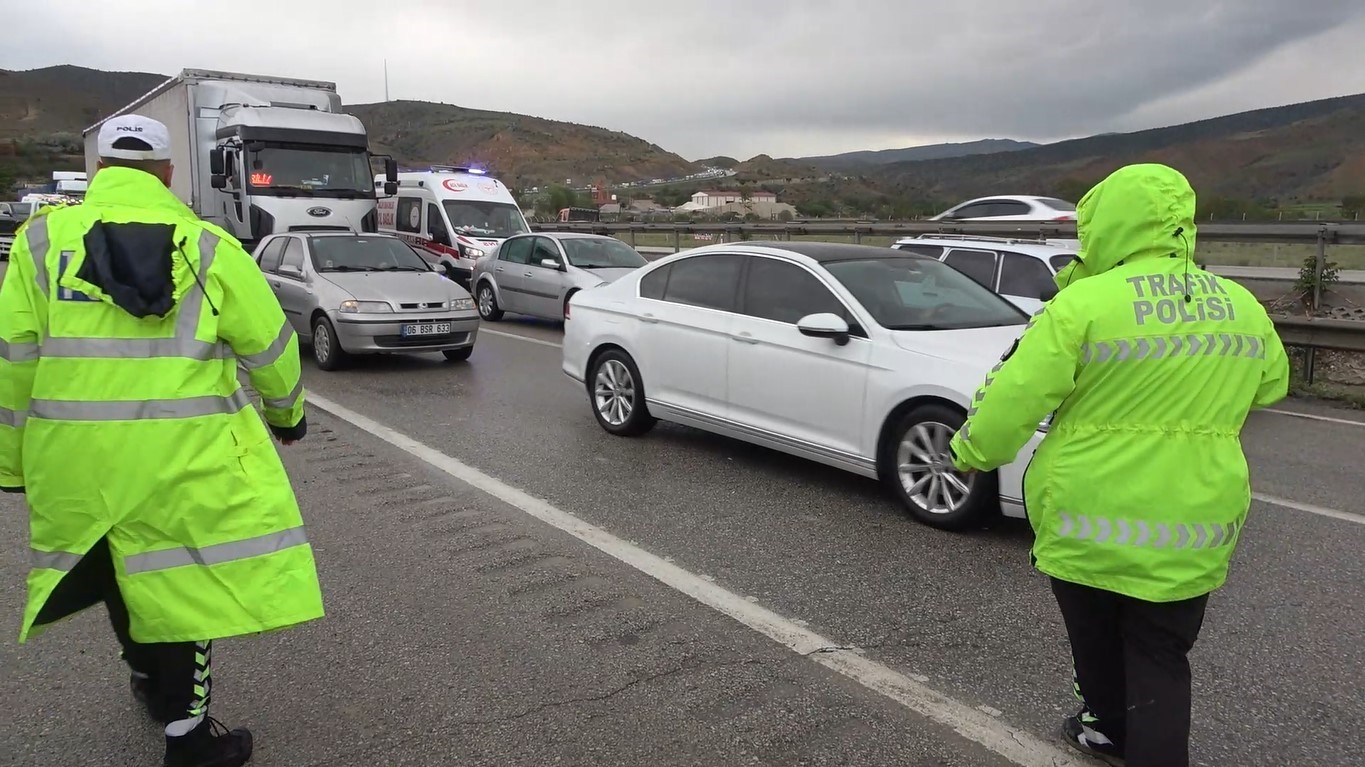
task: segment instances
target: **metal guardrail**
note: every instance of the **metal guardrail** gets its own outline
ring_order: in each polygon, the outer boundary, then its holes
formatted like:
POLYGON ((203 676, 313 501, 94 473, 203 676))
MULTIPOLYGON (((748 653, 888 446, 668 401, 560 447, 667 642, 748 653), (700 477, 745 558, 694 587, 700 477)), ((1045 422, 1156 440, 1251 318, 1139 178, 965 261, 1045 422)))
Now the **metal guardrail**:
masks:
MULTIPOLYGON (((531 224, 534 231, 562 231, 595 233, 615 236, 637 234, 723 234, 742 241, 757 236, 785 239, 795 235, 852 235, 856 240, 865 236, 888 237, 910 237, 920 235, 953 234, 1029 239, 1077 239, 1075 222, 1028 223, 1024 222, 917 222, 820 223, 816 222, 790 223, 725 223, 721 222, 651 223, 553 222, 531 224)), ((1297 223, 1198 224, 1198 238, 1204 241, 1281 243, 1365 244, 1365 223, 1330 223, 1303 222, 1297 223)))
POLYGON ((7 261, 11 250, 14 238, 13 236, 0 236, 0 260, 7 261))

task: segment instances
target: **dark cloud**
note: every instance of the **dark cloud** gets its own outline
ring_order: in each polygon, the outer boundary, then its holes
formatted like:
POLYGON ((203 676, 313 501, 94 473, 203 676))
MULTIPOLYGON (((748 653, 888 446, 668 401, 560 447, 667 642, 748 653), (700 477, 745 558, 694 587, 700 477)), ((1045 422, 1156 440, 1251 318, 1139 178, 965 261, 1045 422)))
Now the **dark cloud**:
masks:
POLYGON ((382 61, 388 58, 392 95, 518 112, 626 130, 690 157, 806 154, 989 136, 1042 140, 1208 117, 1220 110, 1245 109, 1365 90, 1358 40, 1365 31, 1365 4, 1357 0, 1316 0, 1299 4, 1276 0, 974 0, 950 3, 906 0, 700 0, 646 9, 613 1, 485 3, 408 0, 401 3, 238 0, 232 7, 182 0, 129 0, 118 5, 52 1, 28 5, 8 34, 0 65, 23 69, 59 63, 170 73, 188 65, 336 80, 349 103, 383 98, 382 61))

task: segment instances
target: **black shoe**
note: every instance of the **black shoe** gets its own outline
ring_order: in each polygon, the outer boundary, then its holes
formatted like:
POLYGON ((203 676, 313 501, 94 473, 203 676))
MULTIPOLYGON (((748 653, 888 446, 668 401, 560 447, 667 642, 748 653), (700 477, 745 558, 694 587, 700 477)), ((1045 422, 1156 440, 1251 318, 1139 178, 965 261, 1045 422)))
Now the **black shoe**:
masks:
POLYGON ((1082 722, 1080 714, 1065 719, 1062 726, 1062 738, 1070 746, 1083 753, 1099 759, 1116 767, 1122 767, 1126 764, 1122 750, 1119 746, 1110 741, 1106 736, 1082 722))
POLYGON ((166 748, 163 767, 240 767, 249 761, 253 748, 253 739, 249 730, 242 728, 230 730, 212 717, 207 716, 189 733, 183 736, 166 736, 166 748))
POLYGON ((149 716, 164 726, 179 718, 180 714, 171 712, 159 692, 157 688, 149 678, 133 675, 130 679, 130 685, 133 697, 142 705, 149 716))

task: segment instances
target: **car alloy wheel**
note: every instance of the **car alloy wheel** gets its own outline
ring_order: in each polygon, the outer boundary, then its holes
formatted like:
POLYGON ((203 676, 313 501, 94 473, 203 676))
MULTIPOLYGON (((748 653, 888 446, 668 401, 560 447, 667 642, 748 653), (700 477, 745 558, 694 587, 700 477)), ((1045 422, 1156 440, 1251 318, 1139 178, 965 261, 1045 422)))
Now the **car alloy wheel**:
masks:
POLYGON ((501 318, 502 313, 498 307, 496 299, 491 286, 486 282, 479 286, 477 293, 477 303, 480 316, 484 319, 490 321, 496 321, 501 318))
POLYGON ((634 409, 636 392, 635 382, 629 371, 623 363, 616 359, 609 359, 599 366, 595 380, 594 400, 598 413, 609 425, 619 428, 625 425, 634 409))
POLYGON ((954 468, 948 446, 956 430, 945 424, 935 421, 923 421, 911 427, 905 434, 896 451, 896 468, 900 482, 907 497, 919 507, 930 514, 943 515, 956 513, 966 504, 971 495, 975 477, 963 477, 954 468))

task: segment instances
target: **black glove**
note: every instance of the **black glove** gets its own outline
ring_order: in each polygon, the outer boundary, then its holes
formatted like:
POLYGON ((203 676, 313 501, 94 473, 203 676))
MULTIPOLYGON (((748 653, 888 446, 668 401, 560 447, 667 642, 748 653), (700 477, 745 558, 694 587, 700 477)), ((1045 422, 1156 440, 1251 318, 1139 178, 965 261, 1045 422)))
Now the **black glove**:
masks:
POLYGON ((25 488, 21 486, 17 487, 0 487, 0 492, 18 494, 25 494, 25 488))
POLYGON ((294 427, 281 427, 273 425, 268 425, 275 438, 281 441, 297 441, 301 440, 306 436, 307 430, 306 416, 301 416, 299 421, 294 427))

